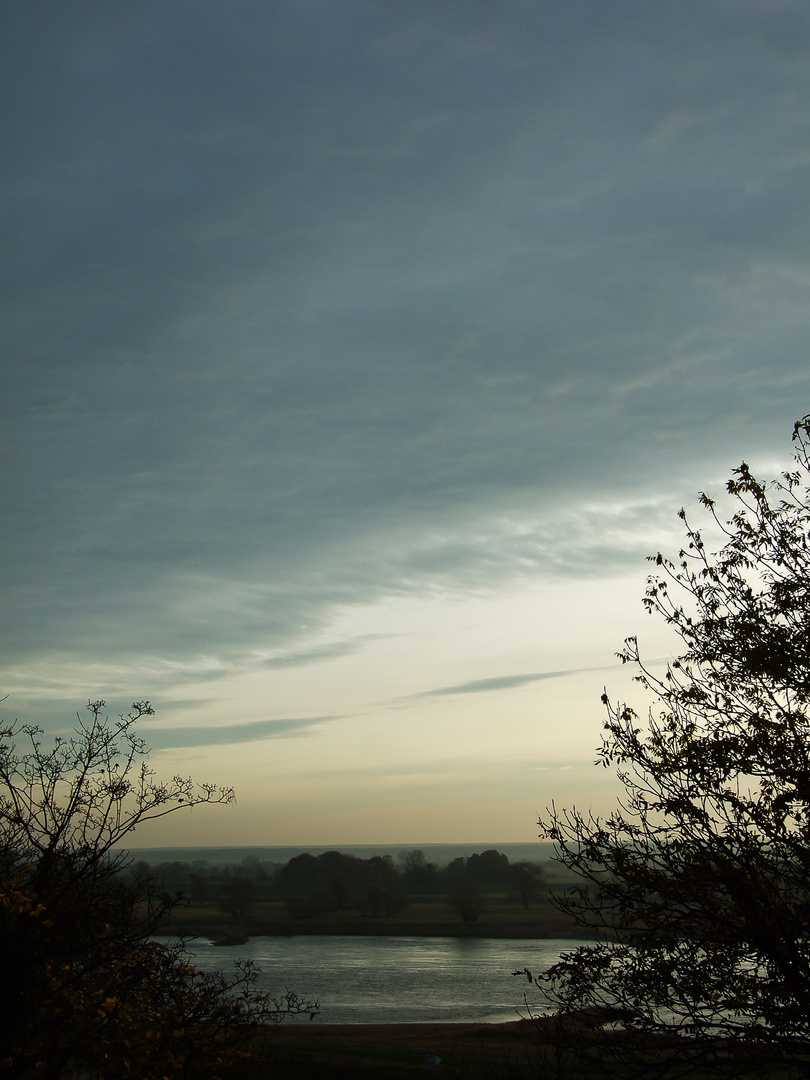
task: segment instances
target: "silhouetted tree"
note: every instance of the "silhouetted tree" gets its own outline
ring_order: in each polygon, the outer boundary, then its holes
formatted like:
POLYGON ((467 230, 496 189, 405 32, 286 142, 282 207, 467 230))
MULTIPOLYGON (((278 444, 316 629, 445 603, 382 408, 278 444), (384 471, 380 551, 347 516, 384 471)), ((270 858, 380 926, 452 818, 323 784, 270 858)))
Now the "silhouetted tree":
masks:
POLYGON ((530 861, 520 861, 510 865, 509 869, 516 889, 524 910, 528 910, 531 901, 537 898, 543 877, 542 867, 530 861))
POLYGON ((255 893, 255 884, 251 879, 241 874, 237 874, 230 877, 223 889, 221 904, 225 911, 237 919, 243 919, 250 913, 255 893))
POLYGON ((192 805, 232 802, 233 790, 176 776, 167 782, 157 781, 147 764, 147 748, 134 729, 137 719, 153 712, 148 702, 137 702, 130 713, 112 722, 102 715, 104 701, 90 702, 91 721, 79 725, 73 738, 56 740, 50 751, 42 747, 39 728, 14 725, 0 731, 0 947, 5 975, 0 981, 0 1061, 14 1078, 40 1077, 153 1080, 220 1076, 247 1032, 256 1024, 314 1008, 291 993, 276 1001, 254 991, 255 971, 246 964, 234 981, 196 971, 186 960, 181 944, 166 946, 153 939, 177 901, 157 888, 153 876, 138 869, 124 875, 126 857, 118 846, 138 825, 192 805), (20 738, 27 748, 16 750, 20 738))
POLYGON ((386 854, 385 856, 374 856, 365 861, 367 866, 366 879, 375 886, 386 888, 396 888, 399 883, 399 876, 391 856, 386 854))
POLYGON ((424 870, 428 865, 428 861, 422 849, 413 849, 400 852, 398 858, 402 865, 404 874, 417 874, 424 870))
POLYGON ((324 852, 318 857, 319 877, 324 883, 335 904, 339 910, 343 910, 347 905, 350 892, 350 879, 357 875, 353 872, 356 868, 350 863, 362 861, 351 856, 345 855, 337 851, 324 852))
POLYGON ((277 875, 277 885, 284 892, 291 895, 302 895, 313 891, 321 887, 323 883, 323 876, 321 867, 316 857, 306 852, 292 858, 288 862, 277 875))
POLYGON ((419 893, 432 893, 437 890, 439 879, 439 872, 436 864, 428 860, 423 850, 419 849, 414 849, 409 851, 401 852, 398 857, 402 867, 402 888, 410 894, 419 893))
MULTIPOLYGON (((712 528, 722 530, 719 550, 710 555, 704 535, 681 513, 687 540, 675 561, 656 555, 644 603, 662 617, 680 636, 682 652, 661 677, 642 661, 636 639, 628 638, 620 659, 635 666, 639 683, 655 694, 658 704, 644 723, 630 707, 605 700, 607 732, 599 756, 603 766, 616 765, 625 791, 621 806, 605 820, 554 808, 542 823, 543 836, 556 840, 558 859, 581 875, 588 887, 570 894, 561 904, 590 933, 608 932, 613 940, 572 952, 538 979, 564 1014, 613 1016, 629 1031, 668 1037, 667 1061, 682 1065, 702 1053, 727 1062, 736 1076, 761 1066, 806 1069, 810 1052, 810 415, 795 425, 795 467, 769 486, 758 481, 743 462, 726 485, 736 509, 726 522, 711 497, 700 495, 712 528)), ((604 1060, 607 1050, 603 1040, 596 1053, 604 1060)))
POLYGON ((452 860, 444 869, 443 874, 446 884, 451 888, 457 883, 465 878, 467 859, 463 856, 459 856, 452 860))
POLYGON ((462 879, 454 887, 448 896, 449 904, 465 924, 471 924, 476 922, 484 911, 486 906, 486 899, 480 889, 471 881, 462 879))
POLYGON ((162 888, 170 892, 182 892, 188 889, 190 882, 191 868, 189 864, 181 861, 161 862, 154 869, 153 873, 162 888))
POLYGON ((508 887, 510 866, 508 856, 493 849, 488 849, 481 853, 473 853, 466 861, 466 874, 469 880, 479 888, 485 891, 496 891, 508 887))
POLYGON ((407 900, 402 894, 383 887, 373 886, 367 890, 361 903, 360 910, 361 915, 367 917, 384 917, 397 913, 407 906, 407 900))
POLYGON ((211 893, 211 884, 209 874, 197 871, 189 874, 189 897, 193 903, 202 905, 206 903, 211 893))
POLYGON ((331 909, 343 909, 351 903, 366 913, 369 906, 368 896, 389 894, 401 898, 400 877, 390 856, 376 856, 366 859, 336 851, 329 851, 316 856, 307 853, 294 857, 277 873, 274 886, 286 895, 287 910, 295 918, 306 918, 331 909))

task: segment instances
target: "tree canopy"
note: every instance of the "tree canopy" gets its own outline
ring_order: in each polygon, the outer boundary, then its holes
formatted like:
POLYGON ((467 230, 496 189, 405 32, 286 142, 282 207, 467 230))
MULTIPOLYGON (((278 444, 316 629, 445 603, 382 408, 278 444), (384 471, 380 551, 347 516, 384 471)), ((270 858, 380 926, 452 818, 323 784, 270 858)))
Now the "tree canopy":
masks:
POLYGON ((119 873, 128 860, 119 845, 142 822, 202 803, 227 804, 233 800, 233 790, 176 776, 167 782, 157 781, 147 762, 148 749, 135 730, 136 721, 153 711, 148 702, 135 702, 130 713, 111 722, 104 714, 104 701, 89 703, 90 721, 80 722, 74 736, 44 749, 39 728, 15 725, 0 731, 0 944, 6 975, 0 982, 0 1064, 16 1077, 85 1077, 143 1080, 217 1077, 240 1060, 240 1043, 255 1025, 317 1008, 289 992, 277 1001, 255 991, 255 971, 246 964, 234 980, 197 971, 187 960, 181 942, 166 945, 154 939, 178 899, 158 890, 150 876, 119 873))
POLYGON ((761 1066, 805 1069, 810 1055, 810 448, 810 416, 796 422, 794 467, 770 483, 760 482, 743 462, 726 484, 732 515, 705 492, 699 499, 708 520, 702 531, 680 510, 687 540, 675 559, 655 554, 643 604, 675 629, 683 650, 663 671, 642 659, 636 637, 628 638, 619 658, 637 669, 636 679, 657 701, 644 721, 630 706, 602 698, 608 714, 598 763, 616 768, 624 790, 619 807, 605 819, 553 806, 540 823, 543 837, 556 840, 558 859, 581 876, 584 884, 561 903, 601 943, 575 950, 536 980, 558 1009, 557 1033, 607 1061, 605 1035, 597 1046, 575 1034, 571 1019, 609 1022, 623 1031, 616 1053, 626 1063, 630 1045, 649 1048, 649 1039, 665 1039, 672 1069, 706 1056, 738 1075, 761 1066), (707 536, 721 534, 713 552, 707 536))

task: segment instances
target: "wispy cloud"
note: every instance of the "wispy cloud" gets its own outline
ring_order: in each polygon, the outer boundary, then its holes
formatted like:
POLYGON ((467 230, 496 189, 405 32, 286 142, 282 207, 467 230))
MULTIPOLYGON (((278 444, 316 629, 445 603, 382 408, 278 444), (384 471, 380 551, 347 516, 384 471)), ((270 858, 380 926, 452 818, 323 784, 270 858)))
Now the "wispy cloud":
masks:
POLYGON ((365 634, 346 640, 333 642, 302 649, 293 650, 269 657, 260 662, 263 667, 280 669, 300 667, 340 658, 356 653, 369 641, 385 639, 394 635, 386 634, 365 634))
POLYGON ((556 671, 525 673, 485 678, 454 685, 437 688, 410 695, 406 700, 467 694, 484 693, 512 689, 539 681, 558 678, 598 670, 609 670, 605 667, 583 667, 556 671))
POLYGON ((272 739, 301 737, 311 734, 319 725, 341 719, 340 715, 323 715, 314 717, 277 719, 216 727, 143 728, 141 733, 151 749, 156 750, 233 744, 272 739))
POLYGON ((352 641, 350 642, 338 642, 309 649, 289 652, 284 654, 267 658, 261 661, 261 666, 269 668, 291 668, 313 664, 350 655, 356 652, 359 647, 358 642, 352 641))

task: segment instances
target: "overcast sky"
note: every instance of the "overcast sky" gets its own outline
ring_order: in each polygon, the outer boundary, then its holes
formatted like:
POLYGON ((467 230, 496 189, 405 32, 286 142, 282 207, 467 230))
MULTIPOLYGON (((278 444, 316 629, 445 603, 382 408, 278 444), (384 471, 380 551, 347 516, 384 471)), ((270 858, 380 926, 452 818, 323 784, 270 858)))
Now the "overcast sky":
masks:
POLYGON ((613 656, 626 634, 638 633, 648 656, 664 657, 672 646, 641 608, 647 553, 678 548, 677 508, 721 484, 742 457, 768 476, 789 460, 792 422, 810 409, 810 12, 804 0, 278 0, 5 2, 0 37, 2 140, 2 557, 0 715, 63 730, 88 698, 106 698, 113 713, 149 697, 158 713, 144 728, 157 769, 236 785, 236 809, 200 811, 139 837, 139 842, 259 844, 530 840, 547 802, 609 805, 610 778, 592 764, 601 733, 600 693, 637 694, 613 656))

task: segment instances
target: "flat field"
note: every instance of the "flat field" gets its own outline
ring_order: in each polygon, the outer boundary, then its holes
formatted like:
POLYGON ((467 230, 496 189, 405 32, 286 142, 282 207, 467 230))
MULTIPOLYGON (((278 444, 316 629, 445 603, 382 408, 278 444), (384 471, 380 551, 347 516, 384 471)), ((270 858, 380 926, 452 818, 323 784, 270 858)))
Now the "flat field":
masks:
POLYGON ((475 923, 464 923, 448 903, 439 898, 411 901, 406 909, 388 916, 362 916, 356 909, 332 910, 302 918, 293 918, 282 901, 257 902, 244 918, 238 919, 225 913, 214 904, 192 905, 177 910, 165 932, 206 936, 225 943, 235 943, 248 937, 263 935, 374 935, 503 938, 579 938, 583 931, 548 902, 534 903, 526 911, 519 903, 502 898, 493 898, 475 923))

